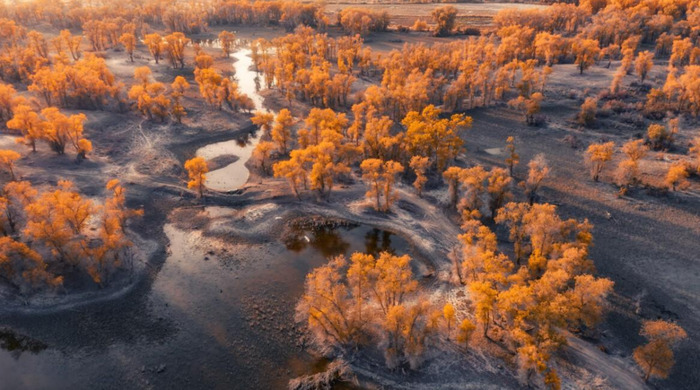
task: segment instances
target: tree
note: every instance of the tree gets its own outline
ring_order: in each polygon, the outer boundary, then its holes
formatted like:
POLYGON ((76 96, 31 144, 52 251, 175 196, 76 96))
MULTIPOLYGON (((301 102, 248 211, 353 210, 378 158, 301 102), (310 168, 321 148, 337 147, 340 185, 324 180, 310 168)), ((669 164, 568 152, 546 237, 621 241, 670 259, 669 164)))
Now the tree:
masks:
POLYGON ((65 153, 65 147, 68 143, 73 146, 76 152, 80 152, 78 142, 82 139, 84 127, 84 123, 87 118, 84 114, 74 114, 69 117, 63 114, 56 107, 47 107, 41 111, 41 115, 46 119, 42 124, 43 133, 42 138, 48 142, 51 147, 56 153, 61 154, 65 153))
POLYGON ((541 102, 543 101, 544 97, 540 92, 536 92, 528 98, 521 96, 508 102, 510 106, 523 112, 526 120, 527 125, 532 126, 537 125, 536 114, 540 113, 541 107, 541 102))
POLYGON ((150 53, 153 57, 156 63, 158 65, 164 45, 163 39, 160 35, 155 33, 145 35, 144 39, 144 43, 147 47, 150 53))
POLYGON ((190 87, 190 85, 184 77, 180 76, 177 76, 171 85, 172 92, 171 93, 171 97, 173 101, 172 108, 172 114, 180 124, 182 122, 182 118, 186 116, 187 113, 181 101, 184 94, 190 87))
POLYGON ((179 65, 180 69, 184 68, 184 55, 186 46, 190 43, 190 39, 180 32, 175 32, 164 37, 162 41, 162 44, 167 52, 169 62, 174 69, 179 65))
POLYGON ((87 154, 93 151, 92 142, 86 139, 82 138, 78 140, 77 145, 77 161, 81 161, 87 158, 87 154))
POLYGON ((80 48, 80 44, 82 40, 83 36, 79 35, 74 37, 69 30, 61 30, 59 36, 67 46, 70 52, 73 59, 77 61, 81 57, 80 48))
POLYGON ((294 119, 289 110, 283 108, 278 113, 271 131, 271 137, 278 150, 281 154, 286 154, 290 143, 292 127, 294 123, 294 119))
POLYGON ((0 150, 0 166, 10 174, 12 182, 16 180, 15 173, 15 163, 21 156, 20 154, 12 150, 0 150))
POLYGON ((42 245, 47 248, 57 261, 64 262, 73 266, 79 266, 83 257, 83 250, 86 246, 83 238, 88 226, 88 220, 96 209, 92 201, 84 199, 74 190, 73 184, 69 181, 59 181, 57 190, 42 192, 37 199, 25 207, 27 222, 23 232, 25 237, 42 245))
POLYGON ((606 142, 608 143, 591 144, 588 148, 585 154, 585 161, 589 167, 592 179, 597 182, 602 171, 606 163, 612 160, 615 145, 614 142, 606 142))
POLYGON ((647 133, 647 137, 653 149, 657 150, 672 146, 674 136, 675 136, 678 131, 678 118, 675 118, 669 121, 670 129, 663 125, 659 124, 651 124, 648 128, 647 133))
POLYGON ((695 137, 691 142, 691 146, 688 153, 692 157, 695 162, 696 166, 696 171, 700 173, 700 137, 695 137))
POLYGON ((584 103, 581 105, 581 109, 577 117, 578 123, 584 126, 590 126, 594 124, 597 111, 598 102, 596 98, 590 97, 585 99, 584 103))
POLYGON ((150 82, 151 77, 152 73, 148 66, 142 66, 134 69, 134 79, 139 82, 142 87, 146 88, 150 82))
POLYGON ((457 343, 467 348, 472 335, 476 327, 473 322, 468 319, 463 319, 459 326, 456 338, 457 343))
POLYGON ((362 325, 352 314, 351 308, 354 300, 349 296, 348 286, 342 280, 343 276, 342 271, 346 266, 347 262, 343 255, 330 260, 328 264, 317 268, 307 275, 305 283, 305 292, 297 306, 296 317, 298 321, 304 321, 315 337, 315 341, 322 346, 335 345, 345 346, 354 342, 362 325))
POLYGON ((629 186, 635 183, 638 179, 639 174, 638 170, 639 161, 647 154, 648 150, 647 146, 644 144, 644 140, 640 139, 641 140, 633 140, 629 141, 623 145, 623 151, 627 158, 619 163, 616 174, 617 178, 617 183, 621 188, 622 193, 626 192, 629 186))
POLYGON ((648 320, 643 322, 642 328, 639 334, 647 338, 648 343, 635 349, 633 356, 638 365, 643 369, 645 383, 652 376, 660 378, 667 378, 671 369, 675 363, 672 348, 681 341, 687 337, 687 333, 679 325, 662 320, 648 320))
POLYGON ((635 69, 638 76, 640 77, 641 83, 645 83, 644 82, 648 74, 651 70, 653 66, 653 62, 654 54, 648 51, 639 52, 638 56, 635 62, 635 69))
POLYGON ((308 162, 307 155, 303 150, 293 150, 290 154, 290 159, 285 161, 281 161, 273 165, 273 172, 275 177, 283 177, 287 179, 294 194, 298 199, 300 196, 300 186, 307 187, 307 176, 305 166, 308 162))
POLYGON ((592 65, 595 63, 600 53, 599 42, 594 39, 575 39, 572 45, 572 52, 575 56, 575 63, 578 67, 581 74, 592 65))
POLYGON ((531 206, 537 196, 537 192, 543 180, 548 176, 550 169, 546 160, 543 154, 537 154, 528 164, 529 171, 527 179, 521 184, 525 189, 525 193, 531 206))
POLYGON ((257 111, 253 117, 251 118, 251 122, 256 125, 262 130, 265 135, 270 135, 271 129, 275 118, 273 114, 260 111, 257 111))
POLYGON ((130 61, 134 63, 133 54, 137 42, 136 37, 132 34, 127 32, 121 35, 118 41, 123 45, 125 50, 129 56, 130 61))
POLYGON ((489 172, 488 179, 487 192, 489 195, 489 208, 492 217, 495 217, 497 212, 512 196, 510 190, 512 179, 511 177, 505 169, 495 167, 489 172))
POLYGON ((450 34, 454 28, 457 14, 457 10, 454 6, 447 6, 439 7, 432 11, 432 17, 436 23, 435 36, 446 36, 450 34))
POLYGON ((404 168, 400 163, 393 161, 384 161, 380 159, 371 158, 363 160, 360 166, 363 172, 362 177, 370 188, 365 195, 369 199, 375 198, 375 210, 386 212, 390 209, 391 204, 396 200, 396 196, 392 193, 397 173, 403 172, 404 168), (384 204, 381 203, 382 196, 384 199, 384 204))
POLYGON ((443 178, 448 182, 449 204, 452 207, 456 206, 457 202, 458 195, 457 193, 460 179, 462 175, 463 169, 458 167, 450 167, 443 172, 443 178))
POLYGON ((0 83, 0 120, 5 121, 5 122, 11 119, 12 115, 12 110, 14 105, 17 98, 15 88, 10 84, 0 83))
POLYGON ((191 159, 186 161, 184 166, 188 173, 189 180, 187 184, 188 188, 195 188, 200 198, 203 196, 203 192, 206 179, 206 174, 209 170, 208 165, 205 159, 201 157, 195 157, 191 159))
POLYGON ((429 167, 429 160, 427 157, 417 156, 413 156, 410 161, 410 166, 413 170, 416 176, 416 178, 413 185, 417 192, 419 196, 422 196, 422 191, 424 186, 427 181, 426 171, 429 167))
POLYGON ((456 157, 462 151, 463 141, 460 134, 462 130, 471 126, 472 118, 461 114, 455 114, 448 118, 440 119, 441 110, 432 105, 428 105, 420 112, 412 111, 407 114, 402 123, 406 128, 406 141, 410 152, 414 155, 420 155, 428 157, 431 162, 431 166, 435 167, 438 171, 442 171, 449 161, 456 157))
POLYGON ((20 131, 22 135, 21 141, 32 147, 32 151, 36 153, 36 141, 41 138, 42 133, 41 128, 41 122, 37 113, 33 111, 29 105, 22 103, 13 107, 13 118, 7 122, 7 128, 20 131))
POLYGON ((674 162, 669 168, 665 178, 665 183, 672 191, 676 191, 678 189, 683 189, 687 188, 690 184, 687 179, 689 175, 687 167, 685 163, 681 162, 674 162))
POLYGON ((409 256, 396 256, 383 251, 378 256, 361 253, 352 253, 349 263, 344 256, 333 257, 329 263, 314 270, 307 275, 304 294, 296 307, 296 320, 306 324, 314 336, 313 340, 321 349, 358 347, 362 344, 381 344, 384 349, 387 366, 392 367, 408 362, 414 369, 420 361, 420 356, 428 345, 427 341, 438 330, 439 318, 445 314, 433 309, 429 301, 416 293, 418 283, 413 277, 409 256))
POLYGON ((4 280, 9 282, 23 292, 45 286, 48 287, 55 287, 63 284, 63 277, 56 276, 47 271, 47 265, 40 254, 25 244, 10 237, 0 237, 0 277, 4 280))
POLYGON ((505 160, 506 165, 508 166, 509 174, 512 178, 513 174, 513 170, 514 166, 518 165, 519 161, 519 156, 516 151, 514 140, 514 136, 509 136, 506 141, 506 148, 507 156, 505 160))
POLYGON ((233 47, 235 43, 235 34, 225 30, 223 30, 218 36, 219 41, 224 56, 229 57, 233 50, 233 47))
POLYGON ((454 306, 450 303, 448 301, 443 307, 443 318, 445 319, 448 335, 450 334, 452 329, 452 325, 455 321, 455 310, 454 306))
POLYGON ((274 150, 275 146, 272 142, 266 141, 260 141, 256 146, 253 152, 253 158, 259 163, 262 170, 264 174, 268 174, 268 168, 267 164, 266 164, 270 157, 271 152, 274 150))

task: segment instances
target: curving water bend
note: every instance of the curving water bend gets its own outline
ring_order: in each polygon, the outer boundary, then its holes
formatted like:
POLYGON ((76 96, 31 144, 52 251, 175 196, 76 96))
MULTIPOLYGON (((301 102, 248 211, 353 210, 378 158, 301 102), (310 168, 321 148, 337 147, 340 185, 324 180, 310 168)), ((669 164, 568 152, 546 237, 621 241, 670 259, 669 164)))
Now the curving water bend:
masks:
MULTIPOLYGON (((259 131, 238 141, 237 139, 210 144, 197 150, 196 155, 211 160, 219 156, 232 155, 238 156, 238 160, 219 169, 213 170, 207 174, 206 186, 211 190, 220 191, 233 191, 245 185, 249 176, 249 170, 245 165, 251 156, 260 139, 259 131)), ((271 112, 263 106, 264 99, 258 92, 255 80, 258 75, 254 70, 250 49, 246 47, 238 50, 231 56, 237 60, 233 64, 240 92, 246 94, 253 100, 256 111, 271 112)))

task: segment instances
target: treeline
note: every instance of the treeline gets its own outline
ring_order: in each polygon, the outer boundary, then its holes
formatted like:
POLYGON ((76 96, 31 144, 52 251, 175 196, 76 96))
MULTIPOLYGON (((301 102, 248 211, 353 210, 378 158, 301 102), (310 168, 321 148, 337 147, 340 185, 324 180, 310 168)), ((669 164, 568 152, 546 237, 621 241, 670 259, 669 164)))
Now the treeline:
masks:
POLYGON ((209 25, 232 24, 258 25, 279 24, 290 30, 300 25, 315 27, 321 27, 329 23, 321 5, 313 3, 302 3, 295 1, 275 1, 211 0, 200 2, 176 2, 159 0, 139 1, 124 1, 108 0, 97 3, 76 3, 48 2, 44 0, 34 0, 10 5, 4 5, 0 9, 0 17, 4 17, 26 26, 36 25, 42 22, 49 23, 57 28, 84 28, 86 23, 90 26, 100 25, 107 30, 116 25, 132 22, 139 31, 151 25, 161 25, 173 32, 196 33, 207 31, 209 25))

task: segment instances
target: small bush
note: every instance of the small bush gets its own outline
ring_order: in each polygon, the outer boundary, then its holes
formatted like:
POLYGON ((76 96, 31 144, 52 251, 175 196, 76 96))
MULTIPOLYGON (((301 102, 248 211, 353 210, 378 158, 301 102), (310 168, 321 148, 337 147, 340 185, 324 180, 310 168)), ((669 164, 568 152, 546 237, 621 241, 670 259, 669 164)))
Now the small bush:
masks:
POLYGON ((429 28, 427 22, 423 20, 419 19, 417 19, 413 25, 412 29, 413 31, 422 32, 428 31, 429 28))

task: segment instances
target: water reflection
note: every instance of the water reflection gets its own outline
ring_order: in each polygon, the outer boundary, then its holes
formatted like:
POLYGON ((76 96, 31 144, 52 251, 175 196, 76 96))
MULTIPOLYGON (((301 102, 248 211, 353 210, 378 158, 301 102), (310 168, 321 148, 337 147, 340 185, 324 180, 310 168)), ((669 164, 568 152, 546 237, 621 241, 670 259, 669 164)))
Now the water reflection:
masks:
POLYGON ((404 240, 390 232, 370 227, 358 225, 338 226, 322 226, 311 228, 295 228, 290 236, 285 238, 285 245, 288 250, 297 253, 304 251, 308 248, 312 248, 327 258, 343 254, 347 254, 350 247, 356 248, 363 247, 363 252, 375 255, 384 251, 394 254, 397 247, 406 248, 407 244, 404 240))
POLYGON ((10 352, 14 359, 18 359, 25 352, 29 352, 33 354, 36 354, 46 349, 47 345, 42 342, 23 335, 20 335, 8 329, 0 329, 0 348, 10 352))

